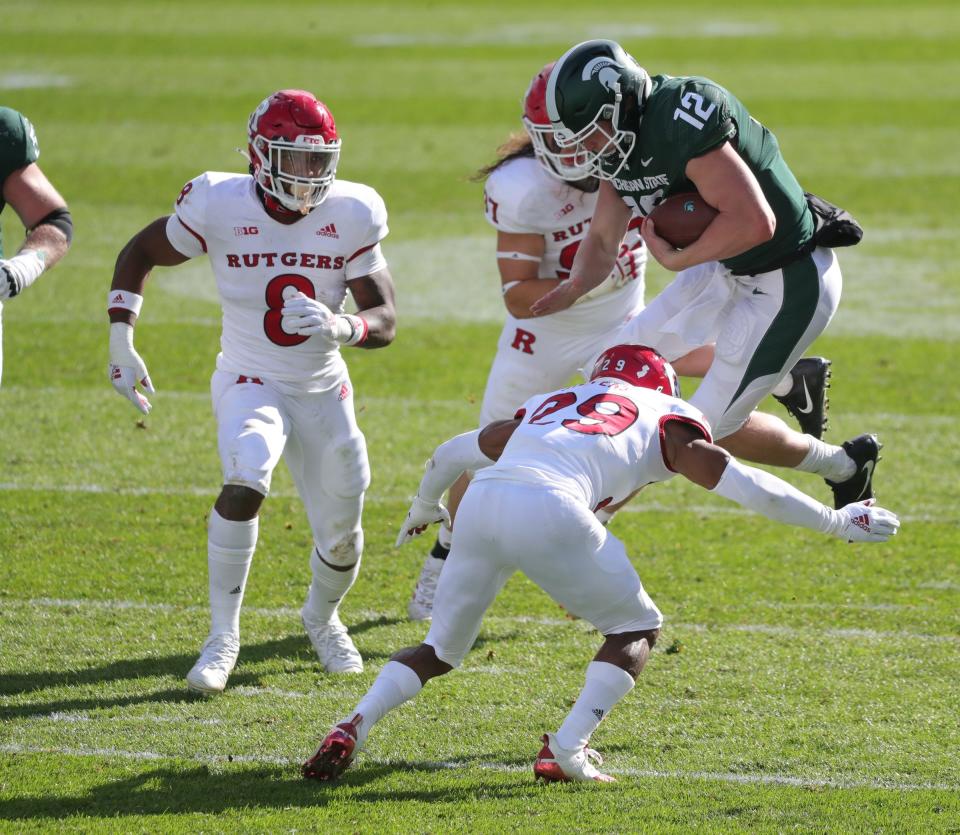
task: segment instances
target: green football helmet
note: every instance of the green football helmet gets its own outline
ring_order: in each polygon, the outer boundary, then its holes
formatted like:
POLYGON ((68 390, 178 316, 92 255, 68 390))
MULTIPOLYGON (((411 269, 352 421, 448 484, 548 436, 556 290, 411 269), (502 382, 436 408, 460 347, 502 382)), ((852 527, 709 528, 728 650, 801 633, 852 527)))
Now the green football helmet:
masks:
POLYGON ((618 43, 607 40, 590 40, 572 47, 556 63, 549 77, 546 94, 547 112, 552 124, 557 143, 561 148, 572 149, 578 160, 585 159, 592 175, 610 181, 621 171, 636 141, 640 116, 651 87, 650 76, 618 43), (589 149, 584 143, 590 139, 589 149))

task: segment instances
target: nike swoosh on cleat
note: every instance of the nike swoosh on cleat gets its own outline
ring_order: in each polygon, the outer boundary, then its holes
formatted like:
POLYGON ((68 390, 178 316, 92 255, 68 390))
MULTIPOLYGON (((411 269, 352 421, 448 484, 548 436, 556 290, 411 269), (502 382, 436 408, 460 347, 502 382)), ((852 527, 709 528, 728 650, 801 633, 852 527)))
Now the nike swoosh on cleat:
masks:
POLYGON ((803 388, 806 400, 806 407, 797 407, 798 411, 804 414, 812 413, 813 405, 805 378, 803 381, 803 388))
POLYGON ((854 501, 859 500, 864 494, 866 492, 871 480, 875 464, 875 462, 871 460, 866 462, 861 468, 862 471, 866 471, 866 476, 863 488, 854 501))

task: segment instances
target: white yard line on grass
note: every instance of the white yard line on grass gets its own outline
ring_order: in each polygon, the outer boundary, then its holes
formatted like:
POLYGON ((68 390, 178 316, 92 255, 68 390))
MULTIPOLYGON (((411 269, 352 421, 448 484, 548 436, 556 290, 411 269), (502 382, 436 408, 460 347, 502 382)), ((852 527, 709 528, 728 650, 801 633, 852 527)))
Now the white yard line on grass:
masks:
MULTIPOLYGON (((0 482, 0 492, 40 492, 92 494, 111 494, 125 496, 144 496, 159 495, 209 497, 219 495, 220 486, 207 486, 188 485, 176 487, 162 486, 117 487, 98 484, 72 484, 0 482)), ((682 507, 673 504, 638 500, 625 506, 621 511, 632 514, 641 513, 690 513, 705 517, 752 516, 757 515, 741 507, 730 505, 705 505, 687 504, 682 507)), ((926 504, 928 508, 936 512, 925 514, 902 514, 899 518, 904 523, 954 523, 958 521, 954 507, 926 504)), ((383 495, 373 492, 367 494, 367 501, 409 501, 410 495, 406 493, 383 495)), ((295 490, 278 489, 270 492, 271 498, 292 499, 300 498, 295 490)))
MULTIPOLYGON (((793 637, 808 637, 813 634, 829 638, 878 641, 900 641, 907 639, 922 642, 960 645, 960 636, 898 631, 880 631, 871 629, 798 627, 762 623, 746 624, 713 624, 674 622, 667 620, 664 630, 668 633, 685 630, 701 632, 718 632, 727 631, 793 637)), ((208 613, 208 607, 199 605, 179 605, 133 601, 38 598, 33 599, 0 598, 0 611, 13 607, 24 609, 44 607, 57 608, 71 608, 112 611, 135 610, 163 613, 208 613)), ((484 623, 531 623, 551 626, 575 624, 584 629, 590 628, 586 622, 560 618, 520 616, 487 616, 484 623)), ((292 607, 260 608, 244 608, 244 613, 270 617, 296 619, 300 611, 292 607)), ((352 620, 382 620, 389 626, 396 613, 366 610, 352 612, 352 620)))
MULTIPOLYGON (((924 782, 904 782, 882 777, 854 779, 809 777, 775 773, 769 774, 750 774, 726 772, 653 770, 628 768, 620 769, 610 768, 611 774, 647 779, 667 779, 723 782, 736 784, 775 785, 801 788, 866 789, 880 789, 900 791, 960 791, 959 784, 924 782)), ((61 756, 118 758, 143 761, 182 760, 213 765, 232 763, 292 766, 300 764, 300 759, 287 757, 256 755, 200 755, 168 754, 152 751, 130 751, 112 748, 60 747, 15 744, 0 744, 0 752, 12 754, 49 754, 61 756)), ((529 766, 494 763, 471 763, 436 761, 406 761, 365 756, 361 763, 394 766, 399 770, 462 771, 480 770, 522 774, 529 772, 529 766)))

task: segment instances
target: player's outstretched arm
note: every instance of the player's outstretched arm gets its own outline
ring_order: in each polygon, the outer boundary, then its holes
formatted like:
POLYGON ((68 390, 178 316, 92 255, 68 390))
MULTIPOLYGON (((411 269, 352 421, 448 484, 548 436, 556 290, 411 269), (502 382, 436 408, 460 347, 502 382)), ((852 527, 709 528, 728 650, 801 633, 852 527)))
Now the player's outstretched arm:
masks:
POLYGON ((472 472, 483 468, 498 460, 507 442, 520 420, 495 421, 482 429, 458 435, 439 446, 428 461, 416 496, 400 529, 396 543, 396 547, 420 535, 433 523, 443 521, 449 524, 449 514, 440 501, 444 493, 464 471, 472 472))
POLYGON ((73 228, 71 215, 64 200, 35 162, 11 173, 3 182, 3 199, 13 207, 28 232, 16 255, 9 259, 0 259, 0 299, 13 298, 29 286, 45 271, 53 267, 67 251, 71 243, 73 228))
POLYGON ((133 338, 134 325, 142 308, 144 284, 154 266, 173 266, 190 260, 170 244, 166 231, 168 216, 154 221, 135 235, 118 255, 108 300, 108 315, 111 323, 110 330, 108 375, 111 383, 119 394, 129 399, 140 412, 147 415, 153 406, 137 388, 137 384, 150 394, 155 391, 145 364, 134 347, 133 338))
POLYGON ((788 524, 809 528, 851 542, 882 542, 897 534, 899 520, 892 512, 874 505, 873 500, 853 503, 837 511, 826 506, 770 473, 740 463, 724 450, 704 440, 698 431, 677 421, 669 421, 665 426, 666 439, 665 446, 667 462, 673 469, 695 483, 770 519, 788 524))
POLYGON ((608 277, 616 262, 620 247, 633 213, 623 201, 609 182, 603 181, 599 187, 597 205, 587 234, 578 250, 571 268, 570 278, 532 304, 530 309, 535 316, 547 315, 568 308, 581 296, 598 286, 608 277))

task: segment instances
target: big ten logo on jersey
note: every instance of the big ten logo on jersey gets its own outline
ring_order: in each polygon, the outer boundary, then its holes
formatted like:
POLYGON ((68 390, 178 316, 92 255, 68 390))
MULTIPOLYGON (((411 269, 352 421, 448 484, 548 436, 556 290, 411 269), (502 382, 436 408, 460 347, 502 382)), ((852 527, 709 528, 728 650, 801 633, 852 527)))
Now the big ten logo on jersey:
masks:
POLYGON ((259 228, 256 226, 234 226, 233 231, 235 236, 242 236, 259 235, 259 228))
POLYGON ((345 255, 332 256, 318 253, 278 252, 263 252, 261 253, 228 253, 224 255, 227 267, 237 269, 273 268, 277 266, 290 267, 298 267, 306 269, 342 270, 345 264, 345 255))
POLYGON ((534 352, 533 345, 536 341, 536 335, 524 329, 518 327, 511 345, 513 349, 532 355, 534 352))

